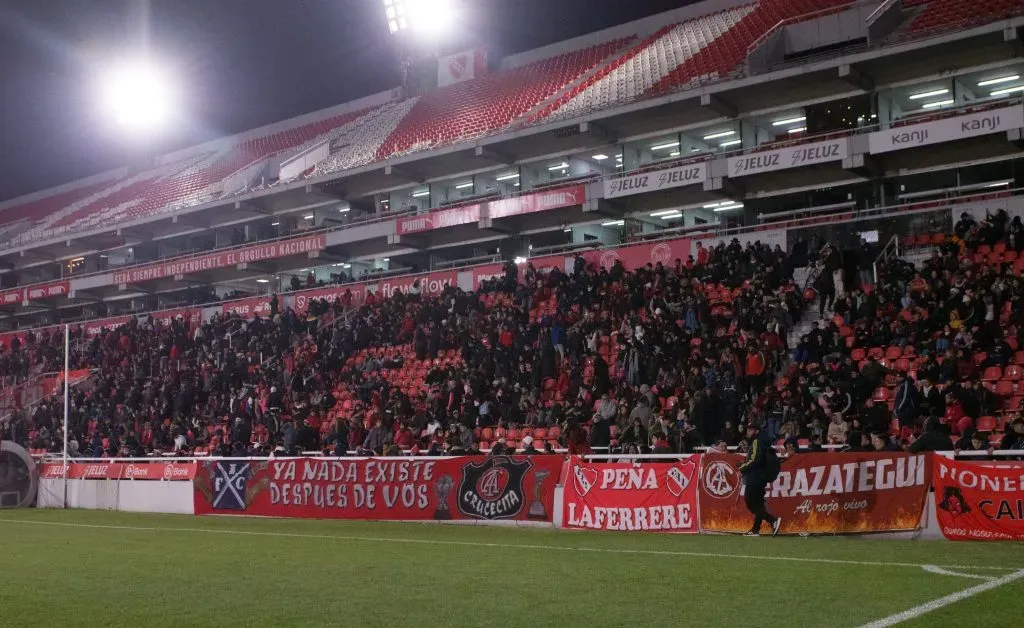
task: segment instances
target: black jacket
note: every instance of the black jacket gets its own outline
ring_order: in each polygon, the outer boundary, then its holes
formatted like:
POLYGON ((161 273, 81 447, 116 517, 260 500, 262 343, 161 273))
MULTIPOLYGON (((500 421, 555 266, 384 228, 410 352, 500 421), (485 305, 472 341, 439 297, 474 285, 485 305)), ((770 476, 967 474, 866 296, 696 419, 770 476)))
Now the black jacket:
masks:
POLYGON ((936 451, 952 451, 954 447, 952 442, 948 435, 935 430, 928 430, 919 438, 912 443, 909 448, 910 452, 914 453, 936 451))
POLYGON ((743 478, 743 483, 748 486, 763 485, 768 482, 768 471, 767 450, 772 448, 772 444, 766 432, 761 431, 752 442, 746 458, 739 468, 743 478))

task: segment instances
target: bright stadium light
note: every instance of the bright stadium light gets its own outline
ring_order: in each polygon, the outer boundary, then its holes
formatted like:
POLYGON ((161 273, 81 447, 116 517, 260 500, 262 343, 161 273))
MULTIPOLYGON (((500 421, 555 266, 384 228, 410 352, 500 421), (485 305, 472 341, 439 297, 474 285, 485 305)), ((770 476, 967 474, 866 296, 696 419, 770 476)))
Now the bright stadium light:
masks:
POLYGON ((117 124, 130 131, 137 132, 154 133, 167 124, 176 110, 176 95, 171 75, 146 58, 139 58, 110 68, 100 80, 100 101, 107 114, 113 117, 117 124))
POLYGON ((453 0, 383 0, 386 15, 390 32, 396 34, 407 31, 411 31, 422 35, 439 36, 450 30, 456 14, 453 0))

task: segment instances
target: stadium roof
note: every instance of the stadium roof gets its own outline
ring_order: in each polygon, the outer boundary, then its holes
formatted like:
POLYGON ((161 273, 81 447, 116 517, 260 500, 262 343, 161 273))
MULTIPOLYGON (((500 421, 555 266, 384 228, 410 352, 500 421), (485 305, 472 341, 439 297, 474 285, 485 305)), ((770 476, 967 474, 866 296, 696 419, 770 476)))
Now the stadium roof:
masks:
MULTIPOLYGON (((270 0, 213 3, 197 0, 170 3, 153 3, 151 45, 172 60, 186 80, 190 97, 185 104, 191 115, 188 123, 155 152, 166 152, 323 109, 395 87, 400 80, 380 3, 367 0, 324 4, 302 4, 303 10, 282 11, 283 4, 270 0)), ((43 3, 8 3, 0 8, 0 80, 9 96, 0 110, 0 130, 6 142, 0 168, 0 202, 125 165, 126 154, 121 139, 97 123, 99 114, 88 98, 87 77, 92 60, 127 42, 132 25, 123 0, 101 0, 87 5, 67 0, 43 3)), ((519 52, 687 4, 678 0, 649 0, 640 3, 617 0, 520 0, 516 2, 477 0, 473 32, 504 53, 519 52)))

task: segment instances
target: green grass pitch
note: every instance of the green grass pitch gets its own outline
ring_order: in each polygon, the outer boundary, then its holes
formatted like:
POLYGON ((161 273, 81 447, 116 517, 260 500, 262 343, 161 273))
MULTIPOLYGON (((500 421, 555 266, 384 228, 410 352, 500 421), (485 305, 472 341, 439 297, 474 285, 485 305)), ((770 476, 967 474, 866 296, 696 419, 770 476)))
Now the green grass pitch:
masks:
POLYGON ((981 544, 889 541, 866 538, 760 538, 576 532, 529 528, 155 515, 91 511, 0 511, 0 626, 126 626, 357 626, 361 627, 448 626, 484 627, 723 626, 985 626, 991 628, 1024 625, 1024 544, 981 544))

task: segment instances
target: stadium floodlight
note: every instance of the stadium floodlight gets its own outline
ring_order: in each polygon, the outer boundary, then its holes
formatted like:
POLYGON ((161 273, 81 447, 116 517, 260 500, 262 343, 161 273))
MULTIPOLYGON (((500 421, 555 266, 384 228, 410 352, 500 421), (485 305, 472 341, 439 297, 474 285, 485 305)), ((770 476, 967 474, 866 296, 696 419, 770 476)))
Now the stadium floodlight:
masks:
POLYGON ((390 32, 395 35, 409 30, 422 35, 433 36, 439 36, 449 31, 456 15, 456 10, 452 0, 383 0, 384 7, 390 32))
POLYGON ((110 67, 100 80, 100 101, 106 112, 113 117, 118 124, 128 130, 137 133, 154 133, 168 123, 176 108, 176 93, 171 75, 148 58, 143 57, 110 67))

